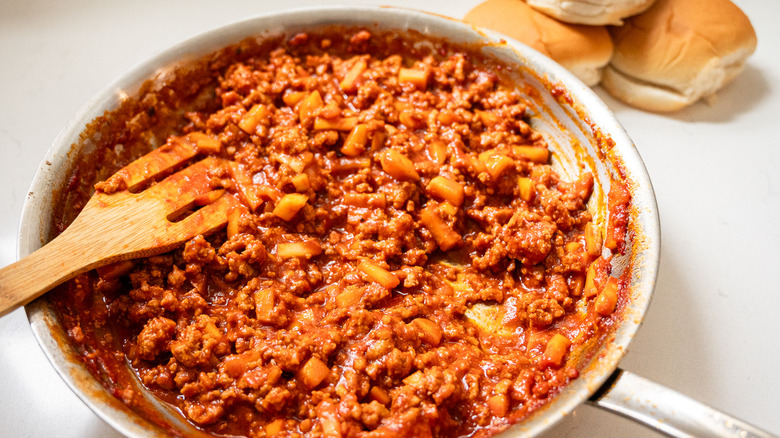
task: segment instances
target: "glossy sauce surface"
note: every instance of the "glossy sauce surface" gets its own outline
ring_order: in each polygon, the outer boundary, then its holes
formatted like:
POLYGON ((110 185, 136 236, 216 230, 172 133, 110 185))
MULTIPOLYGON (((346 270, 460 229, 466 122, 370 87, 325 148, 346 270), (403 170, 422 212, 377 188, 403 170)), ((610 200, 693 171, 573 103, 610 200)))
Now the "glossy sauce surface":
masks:
MULTIPOLYGON (((615 181, 609 194, 610 223, 603 234, 592 222, 586 205, 593 190, 593 176, 584 172, 576 181, 564 181, 551 169, 548 145, 529 125, 529 115, 521 94, 504 84, 490 63, 476 62, 469 52, 441 46, 415 51, 363 30, 344 37, 298 34, 267 53, 214 62, 196 94, 198 103, 164 139, 168 149, 185 144, 200 157, 218 156, 210 170, 212 187, 240 200, 225 230, 190 240, 182 248, 160 256, 116 264, 75 279, 59 292, 58 303, 72 339, 82 346, 85 359, 124 402, 133 405, 138 401, 119 370, 126 358, 146 387, 179 409, 191 422, 213 433, 256 436, 491 436, 543 405, 578 374, 591 349, 611 328, 613 314, 622 301, 622 281, 609 276, 611 252, 623 250, 630 193, 615 181)), ((121 173, 96 186, 105 193, 126 189, 134 175, 121 173)), ((154 101, 143 114, 152 119, 166 110, 154 101)))

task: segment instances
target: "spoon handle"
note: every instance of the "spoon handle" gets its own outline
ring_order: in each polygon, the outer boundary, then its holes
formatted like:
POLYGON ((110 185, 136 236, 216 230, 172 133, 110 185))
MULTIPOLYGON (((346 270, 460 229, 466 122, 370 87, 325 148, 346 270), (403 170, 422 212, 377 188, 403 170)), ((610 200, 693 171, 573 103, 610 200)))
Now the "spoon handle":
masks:
POLYGON ((46 245, 24 258, 10 265, 0 269, 0 317, 28 303, 59 284, 68 280, 92 268, 96 259, 95 248, 89 248, 89 240, 79 242, 73 237, 78 237, 78 233, 70 232, 66 231, 46 245))

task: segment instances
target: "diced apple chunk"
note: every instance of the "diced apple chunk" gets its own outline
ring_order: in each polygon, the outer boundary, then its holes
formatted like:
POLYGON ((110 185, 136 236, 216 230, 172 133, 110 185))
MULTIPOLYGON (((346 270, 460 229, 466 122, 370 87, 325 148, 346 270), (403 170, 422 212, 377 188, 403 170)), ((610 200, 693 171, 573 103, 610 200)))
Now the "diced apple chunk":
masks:
POLYGON ((477 111, 476 113, 483 124, 487 126, 493 126, 499 122, 499 116, 492 112, 484 111, 477 111))
POLYGON ((514 168, 514 161, 510 158, 504 155, 498 154, 494 154, 487 157, 483 162, 488 173, 493 180, 498 180, 504 172, 511 168, 514 168))
POLYGON ((421 332, 421 339, 426 343, 432 346, 437 346, 440 344, 442 336, 442 331, 440 325, 426 318, 416 318, 411 323, 419 328, 421 332))
POLYGON ((595 263, 591 263, 587 270, 585 284, 583 289, 583 293, 586 298, 594 297, 598 292, 598 288, 596 284, 596 277, 597 275, 595 263))
POLYGON ((276 255, 281 258, 303 257, 308 258, 321 254, 322 250, 320 244, 315 240, 305 240, 307 241, 280 243, 276 246, 276 255))
POLYGON ((606 316, 614 312, 617 304, 618 296, 618 284, 617 279, 613 277, 609 277, 599 294, 594 303, 594 309, 601 315, 606 316))
POLYGON ((292 220, 295 216, 308 202, 308 196, 296 193, 284 195, 274 208, 273 213, 275 215, 286 221, 292 220))
POLYGON ((354 193, 350 192, 344 194, 343 199, 344 204, 357 207, 366 208, 377 208, 384 209, 386 206, 386 195, 383 193, 354 193))
POLYGON ((259 188, 253 183, 251 175, 247 172, 243 166, 235 162, 229 162, 229 168, 232 179, 241 198, 254 212, 263 202, 260 195, 259 188))
POLYGON ((508 151, 495 149, 491 149, 479 153, 477 156, 477 159, 482 165, 484 167, 486 161, 492 156, 497 155, 506 156, 508 151))
POLYGON ((356 90, 356 83, 358 79, 361 75, 367 68, 367 62, 363 59, 359 59, 361 60, 356 61, 347 73, 339 84, 341 89, 346 92, 352 92, 356 90))
POLYGON ((361 170, 359 169, 367 168, 371 166, 371 158, 367 157, 357 157, 355 158, 342 158, 335 163, 331 169, 333 173, 347 172, 351 172, 361 170))
POLYGON ((597 257, 601 254, 602 248, 602 240, 600 230, 594 226, 592 222, 588 222, 585 227, 584 234, 586 251, 590 257, 597 257))
POLYGON ((287 106, 292 108, 308 96, 309 93, 302 91, 296 92, 288 92, 284 94, 283 99, 284 102, 287 106))
POLYGON ((442 176, 435 176, 429 183, 426 188, 426 191, 433 196, 446 201, 457 207, 463 203, 464 197, 464 190, 462 184, 442 176))
POLYGON ((548 342, 540 361, 540 367, 545 368, 551 367, 554 368, 560 368, 563 364, 565 356, 571 343, 569 339, 557 332, 548 342))
POLYGON ((276 154, 275 157, 282 163, 286 165, 296 173, 301 173, 306 168, 306 164, 301 158, 285 154, 276 154))
POLYGON ((368 395, 370 399, 379 402, 380 404, 387 405, 391 402, 390 396, 386 390, 382 388, 377 386, 373 386, 369 391, 368 395))
POLYGON ((413 130, 421 128, 425 123, 423 116, 415 112, 412 108, 408 106, 401 110, 398 116, 400 123, 408 128, 413 130))
POLYGON ((239 122, 238 125, 243 131, 249 134, 256 134, 257 126, 266 121, 270 115, 270 112, 266 106, 261 104, 256 104, 245 114, 239 122))
POLYGON ((328 119, 321 117, 316 117, 314 125, 314 130, 326 130, 349 131, 353 129, 358 123, 358 117, 349 117, 332 119, 328 119))
POLYGON ((420 221, 431 233, 436 242, 443 251, 447 251, 457 246, 461 243, 462 239, 461 235, 456 232, 440 217, 431 208, 427 207, 420 211, 420 221))
POLYGON ((422 381, 424 374, 423 372, 418 370, 412 374, 403 379, 403 383, 407 385, 416 385, 420 383, 422 381))
POLYGON ((565 252, 570 254, 571 253, 575 253, 581 250, 582 246, 581 242, 576 241, 572 241, 565 244, 565 252))
POLYGON ((320 359, 316 357, 311 357, 298 372, 298 377, 307 389, 311 390, 318 386, 330 374, 330 370, 326 364, 320 359))
POLYGON ((202 153, 213 154, 217 154, 221 151, 222 145, 218 139, 206 134, 202 132, 191 132, 185 136, 186 139, 195 144, 197 150, 202 153))
POLYGON ((428 75, 428 71, 423 69, 405 68, 401 68, 399 71, 398 78, 399 82, 404 83, 410 83, 414 84, 417 89, 422 90, 427 88, 428 75))
POLYGON ((393 273, 373 262, 363 258, 358 265, 358 269, 371 279, 371 280, 388 289, 392 289, 400 284, 399 278, 393 273))
POLYGON ((420 179, 420 177, 414 166, 413 162, 408 158, 396 150, 390 149, 381 155, 380 162, 384 171, 396 179, 403 180, 416 181, 420 179))
POLYGON ((443 165, 446 161, 447 157, 447 148, 446 144, 440 141, 434 141, 429 144, 428 149, 428 154, 433 161, 439 166, 443 165))
POLYGON ((526 202, 530 202, 535 198, 536 192, 533 182, 530 178, 524 177, 520 177, 518 180, 518 185, 521 199, 526 202))
POLYGON ((368 141, 368 125, 364 124, 358 124, 351 130, 344 143, 340 151, 345 155, 352 157, 356 157, 365 151, 365 147, 368 141))
POLYGON ((314 116, 316 111, 323 106, 323 102, 319 92, 315 90, 316 91, 312 92, 307 96, 300 102, 299 111, 299 117, 302 122, 309 119, 314 116))
POLYGON ((223 361, 221 367, 227 374, 234 378, 238 378, 254 365, 253 364, 260 358, 258 350, 248 350, 240 354, 227 356, 223 361))
POLYGON ((324 438, 343 438, 344 436, 341 431, 341 423, 337 410, 337 405, 330 400, 326 399, 316 405, 315 411, 321 430, 321 434, 316 434, 324 438))
POLYGON ((255 307, 255 311, 257 320, 266 323, 270 323, 274 322, 275 293, 271 290, 257 290, 254 295, 255 307))
POLYGON ((269 423, 265 426, 265 430, 266 436, 271 437, 278 435, 282 432, 284 424, 284 419, 279 418, 269 423))
POLYGON ((457 214, 458 210, 458 208, 453 205, 449 202, 445 201, 438 205, 440 206, 439 207, 440 211, 444 212, 448 217, 453 217, 457 214))
POLYGON ((370 151, 376 151, 381 149, 385 145, 386 133, 385 129, 380 129, 382 130, 374 131, 373 133, 371 141, 370 151))
POLYGON ((240 233, 240 220, 242 212, 242 209, 238 208, 234 208, 228 213, 227 228, 227 233, 228 239, 232 238, 240 233))
POLYGON ((353 285, 348 287, 343 291, 336 296, 335 301, 337 308, 345 308, 353 306, 359 304, 362 298, 363 294, 363 288, 353 285))
POLYGON ((609 277, 609 260, 602 257, 599 257, 590 264, 587 270, 586 278, 583 293, 586 298, 594 297, 605 285, 609 277))
POLYGON ((505 416, 508 412, 509 408, 509 400, 506 394, 499 394, 491 397, 487 400, 487 405, 490 411, 494 416, 501 417, 505 416))
POLYGON ((341 438, 344 436, 341 432, 341 424, 339 420, 334 416, 321 417, 319 421, 321 426, 323 438, 341 438))
POLYGON ((449 109, 442 109, 437 116, 437 120, 444 125, 451 125, 456 122, 460 121, 459 117, 453 110, 449 109))
POLYGON ((535 163, 543 164, 548 162, 549 156, 549 150, 546 148, 531 146, 513 146, 513 151, 516 156, 524 157, 535 163))
POLYGON ((604 246, 613 252, 621 250, 625 246, 626 231, 625 227, 629 218, 629 206, 631 199, 631 195, 627 186, 623 183, 613 179, 608 194, 609 225, 606 228, 606 235, 604 239, 604 246))
POLYGON ((308 190, 310 187, 310 180, 307 174, 303 173, 290 178, 293 185, 298 192, 302 192, 308 190))

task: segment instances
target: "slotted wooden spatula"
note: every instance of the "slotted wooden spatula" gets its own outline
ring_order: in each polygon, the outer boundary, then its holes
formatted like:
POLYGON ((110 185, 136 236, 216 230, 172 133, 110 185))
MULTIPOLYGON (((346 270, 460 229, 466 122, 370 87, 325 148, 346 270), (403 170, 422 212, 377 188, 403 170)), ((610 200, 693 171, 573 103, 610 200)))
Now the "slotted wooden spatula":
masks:
POLYGON ((219 179, 214 170, 224 166, 227 161, 213 157, 208 157, 177 172, 137 193, 132 192, 158 176, 195 157, 199 153, 198 142, 180 140, 166 144, 124 167, 108 180, 125 189, 108 194, 98 190, 70 226, 52 241, 23 259, 0 270, 0 316, 28 303, 61 283, 89 270, 118 261, 163 253, 198 235, 210 232, 226 224, 230 212, 240 204, 236 197, 213 185, 219 179), (197 206, 203 207, 180 220, 181 215, 197 206))

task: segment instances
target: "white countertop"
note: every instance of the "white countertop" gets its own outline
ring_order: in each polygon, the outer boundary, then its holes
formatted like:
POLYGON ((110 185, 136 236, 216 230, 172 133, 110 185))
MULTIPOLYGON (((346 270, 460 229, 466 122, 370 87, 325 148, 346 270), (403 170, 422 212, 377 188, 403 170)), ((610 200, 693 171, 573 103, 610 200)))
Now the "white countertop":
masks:
MULTIPOLYGON (((780 435, 780 280, 780 110, 779 1, 736 0, 754 23, 760 45, 743 73, 720 94, 714 106, 700 103, 672 115, 649 114, 624 106, 597 89, 636 143, 650 173, 660 209, 663 240, 660 272, 651 309, 620 366, 780 435)), ((0 187, 0 267, 16 261, 16 232, 23 201, 34 173, 48 146, 81 106, 123 72, 161 50, 197 33, 268 11, 331 2, 254 0, 214 2, 172 1, 40 0, 0 0, 0 187)), ((0 437, 71 437, 119 435, 84 406, 57 376, 35 341, 22 309, 0 319, 0 437)), ((583 405, 550 432, 549 436, 653 437, 659 435, 620 417, 583 405)), ((480 0, 344 1, 353 4, 393 4, 461 17, 480 0)))

